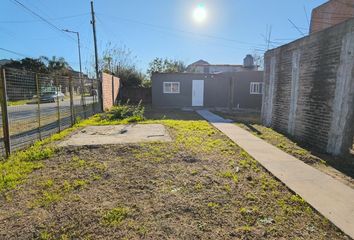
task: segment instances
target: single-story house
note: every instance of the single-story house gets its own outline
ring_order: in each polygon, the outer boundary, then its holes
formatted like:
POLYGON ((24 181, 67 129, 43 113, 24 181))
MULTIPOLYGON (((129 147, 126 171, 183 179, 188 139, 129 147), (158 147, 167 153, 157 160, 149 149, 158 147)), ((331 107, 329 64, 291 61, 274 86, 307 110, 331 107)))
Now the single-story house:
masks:
POLYGON ((262 104, 263 82, 263 71, 244 71, 240 72, 211 74, 197 73, 154 73, 152 76, 152 103, 153 107, 168 107, 172 108, 193 107, 209 107, 255 109, 261 109, 262 104))

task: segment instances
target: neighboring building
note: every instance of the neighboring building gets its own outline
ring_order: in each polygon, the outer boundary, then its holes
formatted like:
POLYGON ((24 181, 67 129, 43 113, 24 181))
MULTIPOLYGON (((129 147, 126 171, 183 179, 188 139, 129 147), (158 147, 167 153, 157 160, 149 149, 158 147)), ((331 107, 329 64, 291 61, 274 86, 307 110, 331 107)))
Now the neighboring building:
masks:
POLYGON ((247 55, 244 60, 244 64, 243 65, 221 64, 211 64, 206 61, 202 60, 200 60, 194 63, 190 64, 187 68, 186 72, 191 73, 199 73, 212 74, 228 72, 252 71, 257 71, 258 67, 254 64, 254 60, 252 56, 253 55, 247 55))
POLYGON ((354 0, 331 0, 315 8, 312 12, 311 25, 310 30, 310 34, 320 31, 338 24, 343 22, 349 19, 354 17, 354 0))
POLYGON ((263 71, 243 71, 241 72, 212 74, 196 73, 154 73, 152 76, 152 103, 153 107, 168 107, 172 108, 193 107, 214 107, 227 108, 261 109, 262 103, 263 81, 263 71))

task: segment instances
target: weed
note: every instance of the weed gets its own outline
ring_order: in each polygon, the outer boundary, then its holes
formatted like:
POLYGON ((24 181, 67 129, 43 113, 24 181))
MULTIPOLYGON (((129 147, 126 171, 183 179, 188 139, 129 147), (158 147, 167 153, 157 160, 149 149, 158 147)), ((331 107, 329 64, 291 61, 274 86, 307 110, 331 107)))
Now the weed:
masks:
POLYGON ((43 191, 41 197, 35 201, 34 205, 37 206, 42 207, 46 207, 52 204, 61 200, 62 198, 61 194, 57 193, 58 192, 43 191))
POLYGON ((144 108, 141 104, 141 102, 139 102, 139 104, 135 106, 136 105, 128 105, 130 104, 114 106, 108 113, 104 114, 101 115, 101 119, 105 120, 107 119, 111 121, 114 120, 123 120, 123 119, 129 122, 136 122, 144 120, 144 108))
POLYGON ((47 188, 47 189, 52 187, 54 185, 54 181, 51 179, 49 179, 40 184, 45 188, 47 188))
POLYGON ((69 183, 66 179, 63 184, 63 188, 62 186, 64 192, 70 192, 72 189, 72 187, 70 183, 69 183))
POLYGON ((234 183, 238 183, 238 175, 235 173, 231 171, 223 171, 225 172, 221 172, 220 175, 221 177, 225 178, 232 179, 234 183))
POLYGON ((118 207, 106 212, 103 217, 103 220, 105 224, 110 225, 117 226, 115 225, 120 225, 128 216, 129 211, 128 208, 122 207, 118 207))
POLYGON ((254 231, 254 228, 250 226, 246 225, 247 226, 242 226, 236 229, 238 233, 239 232, 246 233, 250 233, 250 232, 254 231))
POLYGON ((79 179, 75 179, 77 180, 74 180, 72 185, 74 189, 79 189, 86 185, 87 183, 87 181, 79 179))
POLYGON ((220 205, 218 203, 212 202, 210 202, 206 205, 210 208, 218 208, 220 205))
POLYGON ((191 173, 192 176, 194 176, 198 174, 198 171, 196 170, 192 170, 191 173))
POLYGON ((228 193, 232 192, 231 191, 231 186, 229 184, 225 184, 224 186, 224 190, 228 193))
POLYGON ((39 239, 44 240, 48 240, 52 238, 52 235, 46 231, 44 231, 40 233, 39 239))
POLYGON ((101 179, 102 177, 100 175, 94 174, 91 179, 94 181, 97 181, 101 179))
POLYGON ((72 164, 74 168, 81 168, 86 166, 86 161, 82 159, 78 158, 80 157, 74 156, 72 159, 72 164))
POLYGON ((204 187, 202 183, 201 182, 197 182, 194 187, 195 189, 195 190, 199 191, 203 189, 204 187))
POLYGON ((240 213, 243 215, 252 214, 257 214, 259 212, 259 208, 257 207, 244 207, 240 209, 240 213))

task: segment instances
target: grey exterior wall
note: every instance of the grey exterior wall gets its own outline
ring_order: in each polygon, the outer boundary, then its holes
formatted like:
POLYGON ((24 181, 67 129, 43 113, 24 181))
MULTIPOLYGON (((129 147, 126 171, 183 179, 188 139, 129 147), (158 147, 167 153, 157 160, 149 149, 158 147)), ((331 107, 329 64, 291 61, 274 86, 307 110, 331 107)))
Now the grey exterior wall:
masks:
POLYGON ((264 124, 289 135, 302 142, 314 146, 323 151, 337 155, 348 152, 353 142, 354 78, 354 18, 344 23, 314 34, 278 48, 268 51, 265 55, 264 93, 262 111, 262 120, 264 124))
POLYGON ((261 109, 262 103, 262 94, 255 95, 250 93, 250 82, 263 82, 263 71, 248 71, 244 72, 219 74, 207 74, 185 73, 155 73, 152 77, 152 103, 153 107, 169 107, 173 108, 182 107, 192 107, 192 80, 204 80, 204 107, 224 107, 261 109), (180 82, 180 94, 163 94, 163 82, 180 82))

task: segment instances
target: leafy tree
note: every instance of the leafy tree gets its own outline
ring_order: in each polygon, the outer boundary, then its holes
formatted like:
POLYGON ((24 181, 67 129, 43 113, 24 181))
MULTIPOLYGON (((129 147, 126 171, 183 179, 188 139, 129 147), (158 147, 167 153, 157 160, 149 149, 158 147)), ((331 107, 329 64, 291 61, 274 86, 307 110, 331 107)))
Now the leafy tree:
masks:
POLYGON ((186 70, 186 66, 184 62, 180 60, 176 60, 167 58, 155 58, 154 60, 149 63, 149 67, 147 71, 148 75, 152 76, 152 73, 174 73, 183 72, 186 70))
POLYGON ((109 42, 102 54, 102 58, 99 62, 99 68, 104 72, 108 73, 112 73, 120 78, 123 87, 136 87, 140 86, 145 79, 145 75, 140 71, 136 67, 137 58, 130 49, 125 46, 121 46, 113 45, 109 42))
POLYGON ((66 74, 70 68, 69 64, 67 63, 63 57, 56 58, 58 57, 54 56, 50 59, 48 57, 42 56, 40 59, 45 63, 49 72, 53 73, 57 73, 66 74))
POLYGON ((19 61, 15 60, 3 66, 8 67, 22 69, 39 73, 59 73, 64 74, 68 72, 71 69, 69 65, 65 60, 64 58, 60 57, 58 58, 54 56, 51 59, 47 57, 43 56, 41 57, 36 59, 30 58, 25 58, 19 61))
POLYGON ((24 58, 24 59, 17 61, 18 60, 13 60, 9 63, 4 65, 6 67, 20 69, 36 72, 40 73, 44 73, 48 72, 47 66, 44 63, 40 58, 36 59, 30 58, 24 58))

